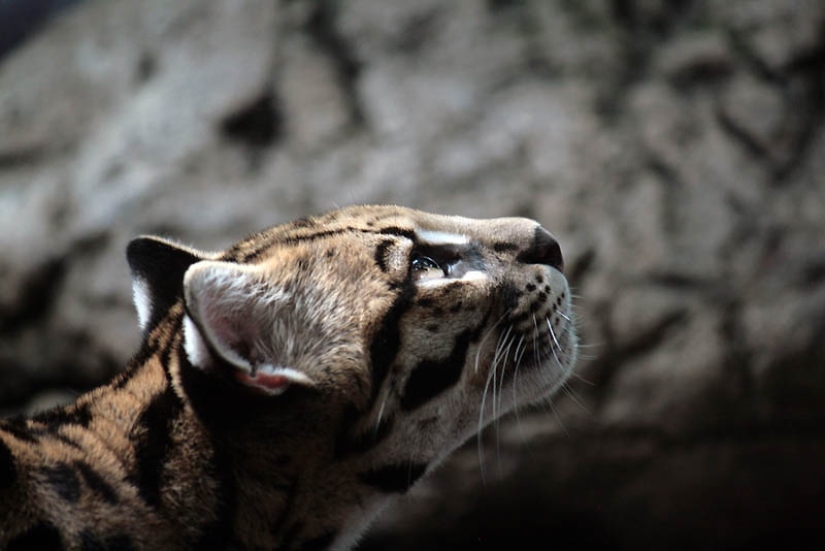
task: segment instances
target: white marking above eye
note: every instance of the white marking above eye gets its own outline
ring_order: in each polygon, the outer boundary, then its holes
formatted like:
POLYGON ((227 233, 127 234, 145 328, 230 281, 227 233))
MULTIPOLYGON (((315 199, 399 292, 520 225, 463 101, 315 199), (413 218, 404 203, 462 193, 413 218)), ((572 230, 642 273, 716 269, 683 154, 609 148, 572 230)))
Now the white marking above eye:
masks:
POLYGON ((452 278, 446 277, 428 278, 417 280, 415 284, 422 286, 430 287, 443 285, 461 281, 465 282, 476 281, 481 281, 487 279, 488 277, 484 272, 476 270, 471 270, 463 274, 461 278, 452 278))
POLYGON ((465 273, 460 279, 462 281, 479 281, 487 279, 488 276, 483 271, 475 270, 470 270, 465 273))
POLYGON ((430 230, 419 230, 416 231, 419 240, 430 245, 465 245, 470 241, 466 235, 430 230))

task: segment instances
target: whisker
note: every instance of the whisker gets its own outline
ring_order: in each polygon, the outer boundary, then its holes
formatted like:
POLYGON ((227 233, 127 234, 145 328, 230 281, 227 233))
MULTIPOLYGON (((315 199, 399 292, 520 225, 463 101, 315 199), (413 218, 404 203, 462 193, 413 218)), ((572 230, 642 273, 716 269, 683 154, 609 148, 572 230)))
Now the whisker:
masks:
POLYGON ((557 338, 551 322, 550 318, 546 318, 546 323, 548 327, 549 331, 550 334, 555 345, 558 350, 562 350, 562 348, 557 338))
POLYGON ((499 474, 503 479, 500 445, 500 423, 502 407, 504 383, 507 361, 515 338, 509 335, 513 327, 512 325, 508 328, 507 335, 507 344, 501 356, 502 364, 501 373, 499 377, 499 381, 498 390, 499 394, 498 399, 499 404, 498 407, 499 416, 495 417, 494 423, 495 425, 496 440, 497 462, 499 469, 499 474))
POLYGON ((517 381, 521 359, 526 349, 525 337, 522 335, 519 340, 514 353, 514 371, 512 389, 513 408, 516 420, 517 429, 522 440, 524 440, 523 433, 521 426, 519 412, 517 397, 517 381))
MULTIPOLYGON (((500 337, 499 342, 494 354, 493 363, 495 367, 502 361, 502 353, 514 326, 510 325, 505 332, 500 337)), ((494 377, 493 384, 493 418, 494 422, 498 419, 496 393, 497 388, 496 384, 496 380, 494 377)), ((498 390, 500 395, 500 387, 499 385, 498 390)), ((502 366, 502 374, 504 370, 502 366)))
MULTIPOLYGON (((564 375, 564 366, 559 357, 556 350, 556 347, 551 343, 550 347, 549 347, 556 365, 561 371, 564 375)), ((561 349, 555 336, 552 326, 547 319, 547 325, 550 331, 551 337, 558 347, 560 351, 561 349)))
POLYGON ((584 402, 582 397, 569 385, 565 383, 559 389, 576 404, 580 408, 589 415, 593 415, 593 412, 587 406, 584 402))
POLYGON ((563 431, 565 435, 569 437, 569 432, 563 422, 551 398, 549 398, 545 401, 545 405, 550 407, 552 414, 563 431))
MULTIPOLYGON (((515 341, 515 335, 509 338, 509 341, 503 353, 503 357, 505 361, 505 366, 506 368, 506 359, 510 356, 510 352, 515 341)), ((499 387, 500 390, 503 389, 504 385, 505 367, 503 368, 500 376, 499 387)), ((500 404, 503 399, 503 396, 500 391, 499 399, 500 404)), ((501 404, 498 409, 501 410, 501 404)))
POLYGON ((605 345, 604 341, 599 343, 580 344, 576 347, 580 349, 583 348, 603 348, 605 345))
POLYGON ((484 412, 487 396, 491 381, 495 379, 495 374, 497 367, 495 360, 491 366, 489 371, 483 392, 480 408, 477 435, 477 442, 479 463, 482 481, 483 484, 486 485, 486 473, 484 465, 483 448, 483 440, 482 435, 484 412))
POLYGON ((574 379, 586 385, 591 387, 595 387, 596 383, 587 379, 583 376, 579 374, 574 371, 570 374, 571 379, 574 379))
POLYGON ((503 314, 490 328, 485 334, 479 343, 477 348, 475 361, 474 366, 474 373, 478 373, 479 362, 480 358, 480 354, 487 339, 492 335, 494 331, 503 320, 508 316, 510 312, 508 311, 503 314))
POLYGON ((533 335, 533 348, 534 364, 538 369, 542 364, 540 356, 538 338, 539 333, 537 319, 534 313, 532 316, 534 328, 533 335))
MULTIPOLYGON (((499 339, 496 345, 493 359, 490 366, 482 397, 479 413, 477 436, 477 441, 479 464, 482 479, 482 483, 486 485, 486 473, 484 465, 483 448, 483 439, 484 413, 487 397, 491 382, 495 383, 495 376, 498 361, 497 358, 498 352, 501 346, 503 335, 499 335, 499 339)), ((486 341, 494 332, 497 327, 505 320, 510 313, 509 309, 491 326, 479 343, 474 364, 474 372, 478 373, 481 352, 486 341)), ((495 408, 495 390, 494 388, 493 399, 493 403, 495 408)), ((512 325, 508 330, 512 330, 512 325)))
POLYGON ((382 400, 379 410, 374 430, 377 435, 378 430, 379 430, 385 407, 387 401, 390 393, 386 392, 384 397, 382 400))

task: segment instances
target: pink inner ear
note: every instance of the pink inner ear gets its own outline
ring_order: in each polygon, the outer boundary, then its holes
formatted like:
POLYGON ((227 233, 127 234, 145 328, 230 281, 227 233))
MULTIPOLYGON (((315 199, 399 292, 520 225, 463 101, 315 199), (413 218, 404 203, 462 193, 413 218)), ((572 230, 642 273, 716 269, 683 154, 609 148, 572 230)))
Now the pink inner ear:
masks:
POLYGON ((268 393, 279 394, 285 391, 288 386, 292 383, 289 377, 277 374, 273 375, 258 372, 254 376, 242 371, 238 371, 236 376, 242 383, 252 387, 260 389, 268 393))
POLYGON ((209 328, 222 354, 226 354, 225 349, 247 364, 252 364, 256 360, 253 357, 254 349, 252 344, 256 338, 257 328, 251 325, 247 327, 240 326, 239 322, 226 316, 222 316, 210 311, 207 319, 209 324, 209 328))

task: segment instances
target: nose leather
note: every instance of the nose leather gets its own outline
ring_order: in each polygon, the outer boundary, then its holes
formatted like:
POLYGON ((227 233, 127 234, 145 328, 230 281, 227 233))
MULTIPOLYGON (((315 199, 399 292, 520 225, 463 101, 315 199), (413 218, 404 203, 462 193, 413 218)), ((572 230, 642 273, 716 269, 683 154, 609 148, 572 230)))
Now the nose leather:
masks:
POLYGON ((541 264, 550 266, 562 272, 564 267, 563 257, 560 246, 554 237, 547 230, 540 226, 535 229, 532 245, 529 248, 518 255, 517 260, 523 263, 530 264, 541 264))

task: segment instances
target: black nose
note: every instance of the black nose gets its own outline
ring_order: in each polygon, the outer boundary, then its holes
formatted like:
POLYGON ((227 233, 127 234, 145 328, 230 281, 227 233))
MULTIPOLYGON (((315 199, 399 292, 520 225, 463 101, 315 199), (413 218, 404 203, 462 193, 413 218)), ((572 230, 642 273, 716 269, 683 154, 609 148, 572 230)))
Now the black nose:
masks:
POLYGON ((558 243, 552 235, 545 229, 539 226, 535 229, 533 242, 530 248, 520 253, 516 260, 529 264, 542 264, 550 266, 560 271, 563 271, 564 265, 561 249, 558 243))

